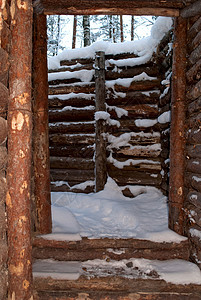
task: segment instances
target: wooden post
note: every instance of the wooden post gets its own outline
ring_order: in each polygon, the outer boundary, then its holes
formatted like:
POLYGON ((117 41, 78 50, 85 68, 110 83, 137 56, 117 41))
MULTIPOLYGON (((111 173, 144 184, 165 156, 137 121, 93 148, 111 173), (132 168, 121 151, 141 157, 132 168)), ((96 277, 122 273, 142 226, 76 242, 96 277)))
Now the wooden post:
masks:
POLYGON ((47 62, 47 44, 46 15, 34 15, 33 58, 33 79, 34 117, 33 140, 33 150, 34 172, 34 194, 35 198, 37 219, 36 230, 41 234, 46 234, 51 232, 52 226, 50 188, 50 176, 49 153, 49 145, 48 122, 48 85, 47 62))
POLYGON ((11 4, 11 34, 10 65, 9 79, 10 97, 8 108, 8 162, 7 179, 8 187, 6 200, 8 221, 8 264, 9 276, 8 299, 13 299, 28 300, 33 299, 32 284, 32 259, 30 215, 30 196, 31 162, 32 121, 31 100, 31 91, 32 53, 32 0, 17 1, 13 0, 11 4))
POLYGON ((184 216, 183 212, 184 198, 184 182, 185 160, 185 105, 186 83, 185 75, 186 65, 186 20, 180 17, 175 20, 175 39, 173 51, 173 59, 172 82, 172 94, 171 117, 170 147, 170 176, 169 199, 169 227, 178 233, 183 235, 183 228, 184 216))
MULTIPOLYGON (((95 143, 96 147, 95 152, 95 191, 97 192, 104 189, 104 185, 105 185, 107 179, 106 162, 106 148, 105 135, 104 137, 105 131, 105 120, 101 118, 99 118, 96 122, 96 132, 95 143)), ((96 52, 95 65, 95 72, 96 100, 96 113, 99 112, 104 112, 106 111, 105 100, 105 57, 104 52, 100 51, 101 52, 96 52)))

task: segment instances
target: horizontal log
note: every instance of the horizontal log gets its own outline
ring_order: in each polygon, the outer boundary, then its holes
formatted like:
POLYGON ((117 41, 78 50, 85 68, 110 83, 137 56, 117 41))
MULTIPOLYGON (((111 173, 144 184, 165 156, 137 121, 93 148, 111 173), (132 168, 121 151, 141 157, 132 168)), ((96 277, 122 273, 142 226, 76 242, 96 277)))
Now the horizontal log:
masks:
POLYGON ((82 65, 89 64, 93 64, 94 60, 93 62, 93 58, 76 58, 78 59, 66 60, 61 60, 60 63, 61 66, 72 66, 78 64, 78 63, 82 65))
POLYGON ((156 148, 151 148, 151 146, 137 147, 133 147, 133 149, 128 147, 126 149, 126 147, 119 150, 117 150, 117 154, 120 155, 128 156, 145 157, 158 157, 160 155, 161 151, 160 147, 156 148))
POLYGON ((95 137, 90 135, 71 135, 63 134, 57 133, 59 134, 51 134, 49 135, 49 139, 50 145, 71 145, 75 146, 76 143, 79 147, 79 144, 88 145, 93 145, 95 142, 95 137))
POLYGON ((192 204, 198 208, 200 208, 201 210, 201 193, 200 193, 196 191, 191 191, 187 194, 186 199, 187 201, 192 204))
MULTIPOLYGON (((156 171, 161 171, 161 164, 152 164, 148 162, 141 163, 135 164, 135 158, 134 161, 133 159, 134 163, 133 165, 132 163, 128 166, 124 166, 123 168, 119 168, 115 167, 112 163, 107 163, 107 169, 110 170, 115 173, 115 172, 120 173, 121 173, 121 170, 126 171, 136 171, 136 170, 140 172, 147 171, 149 170, 151 173, 151 170, 156 171)), ((119 159, 117 160, 122 162, 122 160, 119 159)))
MULTIPOLYGON (((156 77, 159 73, 159 69, 158 69, 157 65, 149 64, 148 65, 136 66, 137 67, 127 68, 123 69, 122 71, 120 67, 119 66, 117 71, 112 70, 106 71, 105 77, 106 75, 106 80, 114 80, 120 78, 130 78, 140 74, 144 71, 147 75, 156 77)), ((110 67, 109 68, 115 67, 115 64, 110 63, 110 67)))
POLYGON ((68 133, 66 134, 75 133, 94 133, 95 131, 95 122, 83 123, 80 122, 76 123, 64 123, 58 122, 60 123, 50 123, 49 126, 49 132, 50 134, 55 133, 68 133))
POLYGON ((199 98, 195 100, 192 102, 190 102, 187 108, 187 109, 189 115, 193 114, 198 111, 199 112, 201 108, 201 97, 199 97, 199 98))
POLYGON ((108 128, 108 132, 113 132, 117 133, 119 132, 123 133, 128 132, 138 132, 142 131, 147 132, 158 132, 160 131, 160 127, 158 123, 153 126, 149 127, 137 126, 135 125, 134 120, 123 120, 119 119, 120 125, 120 127, 113 126, 109 126, 108 128))
POLYGON ((190 117, 187 119, 189 128, 199 128, 200 124, 201 117, 201 113, 198 113, 191 116, 190 114, 190 117))
MULTIPOLYGON (((81 79, 77 78, 73 78, 73 76, 72 74, 72 78, 66 79, 57 79, 48 81, 48 83, 51 87, 55 85, 66 84, 72 84, 82 82, 81 79)), ((73 72, 71 73, 73 74, 73 72)))
POLYGON ((4 143, 6 141, 7 137, 7 122, 4 118, 0 117, 0 145, 4 143))
POLYGON ((190 66, 196 64, 196 63, 201 57, 201 43, 190 55, 188 61, 190 65, 190 66))
POLYGON ((83 182, 90 180, 94 180, 94 170, 82 170, 70 169, 72 170, 66 169, 51 169, 50 172, 51 183, 53 181, 65 181, 70 182, 75 181, 80 183, 83 182))
POLYGON ((161 97, 159 101, 159 107, 162 107, 166 105, 166 104, 170 104, 171 100, 171 90, 169 89, 168 93, 161 97))
POLYGON ((200 227, 201 227, 201 209, 195 206, 190 204, 189 206, 188 204, 188 210, 187 208, 188 214, 188 215, 190 218, 191 223, 195 224, 200 227))
POLYGON ((188 44, 188 52, 190 53, 199 46, 200 43, 201 45, 201 32, 199 32, 192 41, 192 42, 188 44))
POLYGON ((186 170, 190 172, 200 174, 201 176, 201 159, 188 159, 186 163, 186 170))
POLYGON ((105 54, 105 60, 109 60, 112 59, 117 60, 124 59, 133 58, 140 57, 134 53, 126 52, 123 53, 113 54, 105 54))
POLYGON ((190 177, 191 178, 189 178, 192 188, 198 191, 199 192, 201 192, 201 178, 200 174, 193 173, 193 175, 191 172, 190 177))
POLYGON ((171 8, 165 8, 158 7, 160 8, 155 8, 152 3, 152 7, 132 7, 131 4, 133 2, 127 1, 127 3, 124 1, 124 7, 122 8, 117 7, 116 1, 112 8, 111 5, 111 1, 108 7, 106 9, 105 5, 101 4, 101 8, 97 8, 97 5, 94 6, 94 4, 90 4, 90 7, 86 6, 87 7, 83 6, 78 9, 75 5, 71 5, 67 7, 63 4, 60 6, 54 6, 56 5, 50 6, 49 4, 42 9, 38 6, 37 12, 42 13, 42 12, 46 14, 47 15, 55 14, 64 15, 68 14, 69 15, 76 15, 74 14, 81 15, 105 15, 107 12, 107 15, 134 15, 138 16, 145 15, 150 15, 150 16, 154 15, 159 16, 174 17, 178 17, 179 15, 179 9, 171 8), (127 5, 125 6, 126 3, 127 5))
POLYGON ((188 31, 187 33, 188 41, 189 42, 191 42, 200 31, 201 29, 201 17, 199 17, 194 23, 188 31))
POLYGON ((82 84, 78 85, 79 84, 75 85, 62 86, 54 87, 49 87, 49 91, 48 94, 51 95, 65 94, 72 93, 94 93, 95 89, 95 85, 96 84, 92 83, 87 85, 82 84))
POLYGON ((195 81, 200 80, 201 76, 201 59, 200 59, 187 71, 186 76, 188 83, 194 82, 195 81))
MULTIPOLYGON (((76 64, 75 62, 75 66, 71 65, 72 66, 74 67, 70 67, 70 65, 66 66, 61 67, 58 69, 50 69, 49 68, 48 73, 50 73, 67 72, 65 71, 71 72, 78 71, 83 69, 88 70, 92 70, 93 68, 93 63, 91 62, 92 63, 84 64, 78 64, 76 67, 77 62, 76 64)), ((70 63, 72 63, 71 60, 70 63)))
POLYGON ((129 87, 127 87, 117 84, 114 85, 114 88, 116 92, 136 91, 146 91, 154 89, 159 89, 160 87, 160 80, 156 79, 158 80, 151 80, 137 81, 133 81, 129 87))
POLYGON ((0 82, 0 114, 5 113, 3 112, 7 111, 8 100, 9 96, 9 92, 7 88, 4 84, 0 82))
POLYGON ((50 168, 53 169, 70 169, 89 170, 94 170, 94 162, 92 159, 76 158, 70 157, 72 158, 66 157, 64 157, 50 156, 50 168))
MULTIPOLYGON (((130 119, 141 118, 157 118, 159 114, 159 112, 157 108, 149 105, 144 104, 141 104, 137 105, 131 105, 124 107, 126 106, 118 106, 118 108, 120 108, 125 109, 128 113, 128 115, 126 116, 122 116, 121 119, 130 118, 130 119)), ((110 114, 112 118, 117 118, 118 120, 118 116, 115 109, 110 110, 110 108, 108 111, 110 114)))
POLYGON ((187 91, 187 99, 192 101, 201 96, 201 80, 195 84, 195 87, 194 85, 188 93, 187 91))
MULTIPOLYGON (((183 243, 183 248, 179 245, 175 245, 171 247, 166 245, 160 244, 154 248, 148 248, 149 243, 147 240, 147 246, 139 248, 133 247, 127 248, 123 247, 124 251, 118 251, 123 248, 110 248, 108 245, 108 248, 102 247, 103 248, 98 247, 98 241, 97 244, 97 248, 95 249, 85 246, 81 241, 79 247, 74 247, 77 249, 70 249, 66 246, 62 247, 33 247, 33 257, 36 259, 44 259, 53 258, 60 261, 84 261, 96 259, 110 260, 114 260, 118 261, 120 260, 134 258, 155 259, 156 256, 158 260, 174 259, 179 258, 184 259, 188 259, 187 245, 183 243)), ((104 299, 110 299, 108 298, 101 298, 104 299)), ((123 299, 122 297, 117 299, 123 299)), ((98 299, 97 297, 93 299, 98 299)))
POLYGON ((84 109, 78 110, 80 109, 74 109, 68 110, 64 108, 65 109, 60 110, 56 109, 50 109, 49 112, 49 121, 52 122, 61 122, 63 121, 68 122, 72 121, 74 122, 79 121, 77 122, 86 121, 93 121, 94 119, 95 108, 94 110, 84 109))
POLYGON ((189 6, 186 7, 181 10, 180 15, 181 17, 185 18, 189 18, 200 14, 201 8, 201 0, 198 0, 196 1, 189 6))
POLYGON ((138 104, 154 104, 158 103, 160 94, 157 90, 153 90, 148 92, 134 91, 136 92, 126 91, 125 93, 125 97, 117 97, 116 99, 113 93, 108 94, 108 99, 106 99, 107 104, 110 105, 121 105, 126 106, 138 104))
POLYGON ((73 97, 68 99, 68 97, 66 100, 62 100, 58 98, 55 95, 55 97, 48 100, 49 106, 49 108, 62 108, 66 106, 79 107, 83 107, 91 105, 95 105, 95 96, 90 99, 85 99, 83 94, 83 98, 78 97, 80 98, 73 97))
POLYGON ((57 147, 55 146, 53 147, 52 145, 50 148, 50 156, 68 157, 72 157, 89 158, 93 158, 94 153, 94 149, 91 147, 80 145, 82 146, 72 146, 72 145, 70 146, 57 147))
POLYGON ((54 183, 51 183, 51 192, 65 192, 82 193, 88 193, 86 194, 94 192, 94 187, 95 189, 94 185, 92 186, 88 186, 83 190, 84 189, 73 188, 73 185, 72 188, 71 188, 64 184, 60 186, 58 186, 54 183))
POLYGON ((187 141, 188 143, 193 145, 198 144, 200 143, 201 139, 201 129, 199 127, 198 122, 197 126, 198 125, 195 129, 195 127, 189 130, 191 131, 188 132, 187 141))
POLYGON ((133 171, 126 171, 122 170, 118 173, 115 171, 109 170, 108 173, 109 176, 113 179, 120 185, 137 184, 144 185, 148 185, 159 186, 161 183, 161 175, 158 173, 153 173, 145 171, 143 172, 133 171))
POLYGON ((191 158, 195 158, 195 159, 199 158, 197 159, 201 158, 201 145, 187 145, 186 150, 187 155, 191 158))

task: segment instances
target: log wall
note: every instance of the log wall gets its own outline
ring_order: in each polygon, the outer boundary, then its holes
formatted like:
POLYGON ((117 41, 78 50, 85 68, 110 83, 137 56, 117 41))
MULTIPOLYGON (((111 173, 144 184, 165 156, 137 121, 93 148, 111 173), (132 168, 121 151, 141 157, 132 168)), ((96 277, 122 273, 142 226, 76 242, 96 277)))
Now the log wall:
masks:
POLYGON ((185 230, 191 242, 191 259, 201 267, 201 129, 200 125, 201 119, 200 111, 201 107, 201 33, 201 16, 195 17, 188 20, 187 48, 188 60, 186 76, 187 84, 187 90, 186 94, 187 98, 187 112, 186 135, 187 142, 186 149, 186 156, 185 189, 185 203, 186 223, 185 230))
POLYGON ((0 238, 0 299, 4 300, 7 299, 7 285, 8 281, 7 260, 8 256, 7 241, 7 227, 6 220, 5 203, 7 186, 6 185, 6 179, 5 175, 7 163, 7 150, 6 146, 7 134, 7 109, 9 93, 8 90, 8 82, 9 60, 10 36, 10 30, 9 26, 10 24, 9 5, 7 1, 2 4, 0 0, 1 5, 0 6, 0 238))
MULTIPOLYGON (((170 99, 169 82, 170 77, 171 53, 169 46, 171 37, 169 33, 160 43, 157 54, 148 62, 139 66, 130 66, 128 61, 137 55, 126 53, 115 55, 105 55, 105 64, 106 108, 107 118, 105 119, 106 127, 105 139, 107 144, 106 152, 107 158, 107 172, 120 186, 135 185, 150 185, 161 188, 166 195, 169 187, 167 183, 169 148, 169 122, 168 118, 170 107, 169 103, 170 99), (124 85, 123 80, 129 81, 129 87, 124 85)), ((50 152, 51 182, 52 191, 61 191, 90 192, 94 190, 94 169, 95 121, 94 117, 95 111, 95 82, 93 66, 95 59, 76 59, 69 61, 61 61, 59 70, 49 70, 49 118, 50 152), (83 80, 82 74, 78 75, 79 71, 88 73, 89 81, 83 80)), ((131 195, 128 188, 124 192, 127 196, 131 195)))

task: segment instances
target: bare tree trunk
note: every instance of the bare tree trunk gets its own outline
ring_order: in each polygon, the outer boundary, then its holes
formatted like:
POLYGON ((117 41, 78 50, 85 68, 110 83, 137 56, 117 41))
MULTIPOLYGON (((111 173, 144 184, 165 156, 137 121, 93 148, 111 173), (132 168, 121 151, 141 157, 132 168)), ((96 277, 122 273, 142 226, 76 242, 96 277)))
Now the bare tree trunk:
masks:
POLYGON ((55 51, 56 49, 55 53, 56 51, 55 55, 58 55, 59 46, 60 38, 60 15, 58 15, 57 24, 57 31, 56 46, 56 47, 55 51))
POLYGON ((112 40, 112 15, 110 15, 109 18, 108 22, 109 30, 109 38, 111 42, 112 40))
POLYGON ((89 17, 91 16, 85 15, 83 17, 83 25, 84 41, 84 47, 89 46, 90 44, 90 21, 89 17))
POLYGON ((32 270, 31 223, 30 193, 31 179, 31 163, 32 141, 32 118, 31 99, 32 85, 31 81, 32 67, 32 0, 24 0, 23 2, 13 1, 12 3, 11 26, 11 49, 10 53, 11 61, 9 76, 10 99, 8 109, 8 165, 7 180, 8 186, 6 204, 7 204, 8 226, 8 248, 9 290, 8 299, 13 299, 28 300, 33 299, 32 270))
POLYGON ((77 15, 74 15, 73 26, 73 30, 72 45, 72 49, 74 49, 76 45, 76 39, 77 25, 77 15))
POLYGON ((124 16, 120 15, 120 28, 121 38, 121 42, 124 42, 124 38, 123 29, 123 17, 124 16))
POLYGON ((131 18, 131 41, 135 40, 134 39, 134 15, 132 15, 131 18))

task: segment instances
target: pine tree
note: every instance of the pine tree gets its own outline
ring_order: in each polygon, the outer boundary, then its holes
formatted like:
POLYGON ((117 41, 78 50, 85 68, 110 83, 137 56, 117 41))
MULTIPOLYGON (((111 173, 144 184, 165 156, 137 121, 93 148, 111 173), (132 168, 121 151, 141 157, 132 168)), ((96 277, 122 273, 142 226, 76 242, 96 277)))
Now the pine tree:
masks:
POLYGON ((77 15, 74 15, 73 26, 73 30, 72 45, 72 49, 74 49, 76 45, 76 40, 77 26, 77 15))
POLYGON ((83 18, 83 31, 84 43, 84 47, 89 46, 91 44, 90 37, 90 17, 88 15, 84 15, 83 18))

